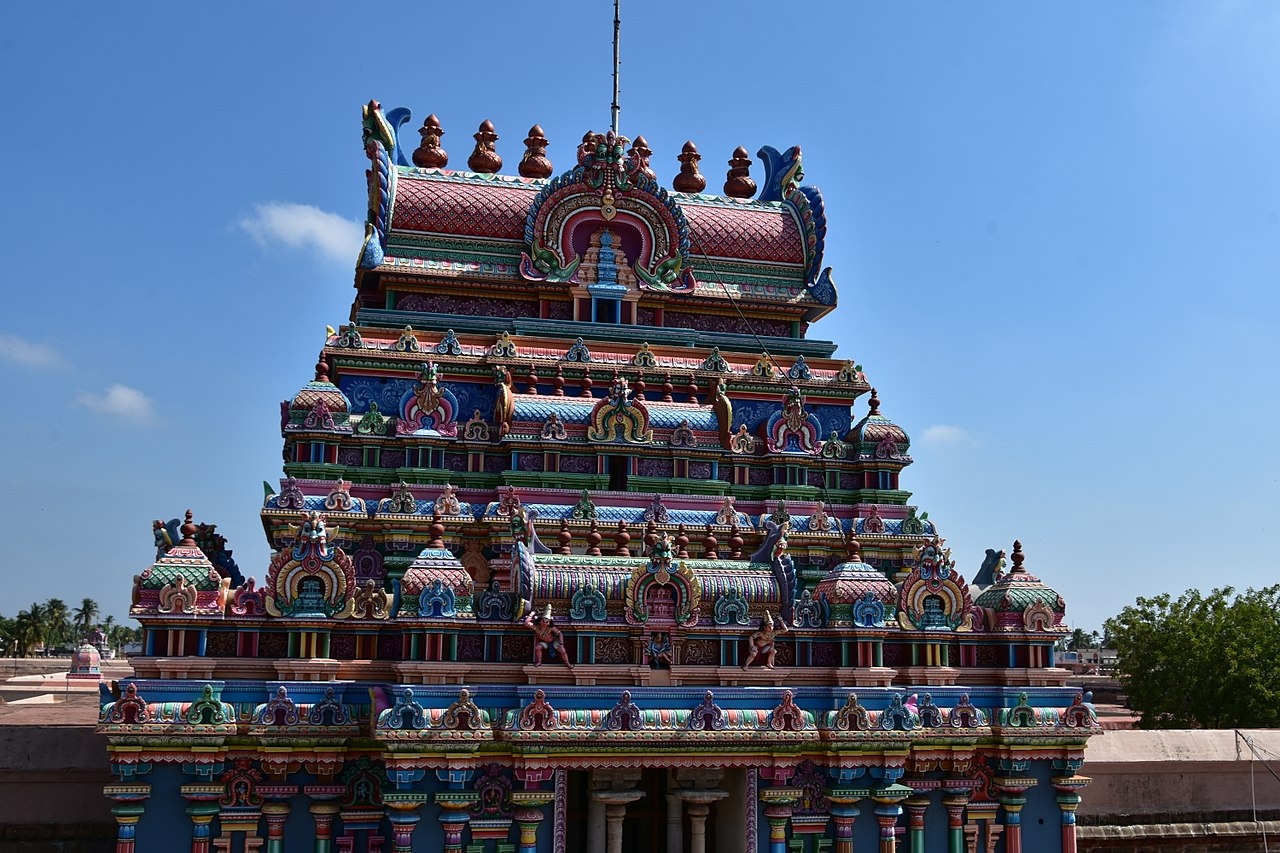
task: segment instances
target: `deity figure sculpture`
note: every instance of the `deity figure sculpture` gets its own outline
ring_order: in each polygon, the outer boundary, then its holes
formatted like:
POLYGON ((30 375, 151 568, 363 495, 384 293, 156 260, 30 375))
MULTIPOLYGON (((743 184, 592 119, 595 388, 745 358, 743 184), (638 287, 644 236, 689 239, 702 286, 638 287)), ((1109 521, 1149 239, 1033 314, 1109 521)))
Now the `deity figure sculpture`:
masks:
POLYGON ((748 669, 758 656, 764 656, 766 669, 774 669, 776 653, 776 636, 791 629, 780 616, 778 620, 779 627, 775 627, 775 622, 770 612, 766 610, 760 629, 752 634, 749 639, 750 650, 747 658, 743 666, 744 670, 748 669))
POLYGON ((555 624, 549 604, 541 616, 532 610, 522 623, 534 632, 533 663, 535 667, 541 666, 544 652, 554 659, 557 655, 569 670, 574 668, 565 651, 562 632, 555 624))
POLYGON ((647 641, 644 651, 645 660, 651 669, 667 669, 673 665, 673 645, 669 634, 665 632, 655 632, 647 641))

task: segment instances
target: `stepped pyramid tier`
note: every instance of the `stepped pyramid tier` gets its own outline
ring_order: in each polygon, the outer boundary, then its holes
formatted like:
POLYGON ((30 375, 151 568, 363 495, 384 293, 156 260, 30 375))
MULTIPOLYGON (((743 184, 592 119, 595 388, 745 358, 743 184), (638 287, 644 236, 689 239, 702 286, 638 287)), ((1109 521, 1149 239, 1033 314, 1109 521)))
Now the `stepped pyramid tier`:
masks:
POLYGON ((121 850, 166 848, 176 836, 227 849, 397 851, 563 853, 621 848, 682 852, 684 834, 710 850, 775 851, 814 835, 813 849, 891 849, 897 823, 917 850, 1072 850, 1084 748, 1098 723, 1050 660, 1053 643, 1068 632, 1061 597, 1024 569, 1018 543, 1010 572, 971 592, 937 525, 899 481, 911 463, 909 434, 886 416, 861 364, 809 332, 837 306, 837 287, 823 259, 827 225, 823 195, 806 183, 800 148, 759 147, 758 185, 745 147, 733 151, 724 196, 709 195, 695 144, 656 153, 642 137, 586 132, 570 169, 554 172, 541 125, 520 139, 483 120, 464 171, 449 170, 441 118, 431 114, 405 150, 397 138, 411 114, 369 102, 362 113, 369 208, 348 322, 331 329, 302 389, 281 404, 283 475, 266 489, 259 516, 273 556, 242 574, 213 526, 155 522, 158 559, 135 580, 132 614, 146 631, 134 678, 103 694, 100 729, 109 738, 121 850))

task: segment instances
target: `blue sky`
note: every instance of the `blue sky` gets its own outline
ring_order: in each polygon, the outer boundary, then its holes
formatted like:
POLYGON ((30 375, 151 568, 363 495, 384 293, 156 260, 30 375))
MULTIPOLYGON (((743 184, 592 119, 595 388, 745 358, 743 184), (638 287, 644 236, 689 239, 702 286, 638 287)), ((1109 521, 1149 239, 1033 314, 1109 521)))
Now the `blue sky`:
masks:
MULTIPOLYGON (((903 477, 971 577, 985 549, 1023 540, 1028 568, 1065 594, 1071 622, 1092 629, 1138 595, 1218 585, 1259 586, 1278 580, 1269 544, 1278 512, 1277 383, 1270 366, 1280 307, 1280 5, 1273 3, 639 3, 624 1, 622 132, 648 138, 660 179, 670 182, 681 143, 694 139, 713 190, 734 147, 803 145, 807 177, 826 197, 840 308, 812 330, 864 365, 890 414, 912 434, 915 464, 903 477)), ((359 114, 367 99, 414 110, 404 142, 430 111, 440 115, 453 165, 464 164, 477 124, 491 118, 511 173, 531 123, 545 128, 559 172, 584 131, 608 126, 611 2, 380 5, 2 3, 0 7, 0 240, 7 282, 0 322, 0 385, 5 391, 0 613, 11 615, 35 599, 95 597, 117 617, 126 613, 130 581, 152 558, 150 522, 192 509, 227 535, 245 574, 264 576, 268 554, 257 516, 264 481, 280 476, 278 404, 308 379, 327 324, 345 322, 365 197, 359 114)))

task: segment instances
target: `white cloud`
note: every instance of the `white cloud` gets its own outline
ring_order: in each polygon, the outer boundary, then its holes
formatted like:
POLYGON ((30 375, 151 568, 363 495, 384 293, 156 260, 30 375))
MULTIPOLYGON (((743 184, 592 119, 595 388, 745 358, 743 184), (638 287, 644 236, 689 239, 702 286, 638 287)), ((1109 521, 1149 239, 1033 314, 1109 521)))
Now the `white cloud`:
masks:
POLYGON ((313 206, 287 202, 271 202, 256 205, 253 214, 239 220, 236 224, 262 246, 281 243, 291 248, 316 250, 323 259, 353 264, 364 236, 364 225, 313 206))
POLYGON ((16 335, 0 333, 0 358, 23 366, 41 368, 66 366, 67 362, 59 352, 47 345, 29 341, 16 335))
POLYGON ((953 425, 935 424, 925 429, 921 438, 924 443, 936 446, 965 446, 972 447, 978 444, 976 437, 965 428, 953 425))
POLYGON ((153 422, 155 418, 154 404, 151 398, 141 391, 121 384, 113 384, 100 394, 85 392, 76 395, 76 403, 104 415, 126 421, 142 424, 153 422))

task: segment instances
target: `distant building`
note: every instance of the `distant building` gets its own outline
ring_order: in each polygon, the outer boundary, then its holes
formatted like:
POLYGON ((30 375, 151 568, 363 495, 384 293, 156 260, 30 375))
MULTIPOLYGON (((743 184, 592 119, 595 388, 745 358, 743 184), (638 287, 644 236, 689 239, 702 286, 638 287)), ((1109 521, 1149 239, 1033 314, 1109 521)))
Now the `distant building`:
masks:
MULTIPOLYGON (((1097 720, 1053 664, 1053 644, 1065 634, 1063 598, 1028 571, 1016 542, 1010 568, 976 596, 958 572, 934 523, 898 484, 910 459, 908 434, 886 416, 861 367, 807 331, 836 306, 836 288, 822 257, 828 230, 822 194, 802 182, 800 149, 764 149, 759 193, 745 148, 733 152, 722 194, 707 194, 694 144, 684 145, 673 192, 656 183, 646 140, 587 133, 574 163, 554 177, 541 128, 530 129, 516 175, 503 174, 493 125, 481 124, 465 171, 449 171, 439 120, 429 116, 409 157, 397 147, 395 129, 408 115, 369 103, 363 115, 370 207, 349 324, 328 335, 313 376, 281 407, 285 477, 266 495, 261 518, 275 557, 243 584, 209 552, 189 511, 184 525, 155 523, 161 553, 135 581, 132 613, 146 629, 135 675, 104 700, 99 729, 109 739, 120 850, 223 850, 495 853, 589 851, 894 851, 900 837, 913 851, 1072 851, 1084 748, 1097 720)), ((867 284, 858 295, 862 322, 903 323, 907 334, 928 334, 927 307, 867 284)))
POLYGON ((1116 670, 1117 653, 1114 649, 1083 649, 1075 651, 1056 651, 1054 655, 1055 666, 1061 668, 1069 670, 1076 674, 1108 674, 1116 670))

